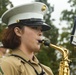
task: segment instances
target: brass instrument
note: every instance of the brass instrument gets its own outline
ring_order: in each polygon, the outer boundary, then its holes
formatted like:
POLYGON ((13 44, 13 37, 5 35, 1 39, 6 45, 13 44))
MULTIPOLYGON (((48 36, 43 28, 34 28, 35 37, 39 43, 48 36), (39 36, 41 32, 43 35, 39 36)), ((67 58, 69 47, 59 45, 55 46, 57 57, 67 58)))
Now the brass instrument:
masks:
POLYGON ((49 46, 57 50, 59 50, 62 54, 63 55, 62 60, 60 63, 59 71, 59 75, 70 75, 69 63, 70 61, 68 58, 69 54, 68 50, 66 48, 58 46, 55 45, 50 43, 50 42, 46 40, 43 40, 41 41, 44 45, 49 46))
POLYGON ((61 47, 51 44, 50 43, 50 47, 54 48, 58 50, 62 53, 63 57, 62 61, 60 63, 59 71, 59 75, 70 75, 69 63, 70 61, 68 58, 68 54, 69 54, 68 50, 65 48, 61 47))

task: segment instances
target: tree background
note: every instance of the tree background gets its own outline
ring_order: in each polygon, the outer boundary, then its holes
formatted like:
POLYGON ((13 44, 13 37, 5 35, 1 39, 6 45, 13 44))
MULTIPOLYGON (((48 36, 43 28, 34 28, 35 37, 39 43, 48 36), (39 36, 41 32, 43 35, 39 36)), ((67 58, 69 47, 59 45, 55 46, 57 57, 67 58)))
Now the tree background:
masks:
POLYGON ((2 34, 3 31, 7 25, 1 23, 1 17, 4 12, 8 9, 7 6, 11 7, 9 8, 13 7, 13 4, 8 0, 0 0, 0 40, 1 42, 2 34))
MULTIPOLYGON (((61 14, 60 21, 63 22, 61 21, 66 21, 67 28, 66 26, 66 28, 64 27, 62 28, 62 32, 60 35, 58 32, 59 29, 54 26, 57 26, 53 24, 55 19, 51 19, 51 15, 54 11, 54 6, 51 6, 50 2, 49 4, 47 0, 33 0, 37 2, 42 2, 46 4, 47 5, 49 9, 47 13, 44 18, 46 23, 50 25, 51 27, 52 28, 48 31, 44 33, 45 36, 50 39, 51 43, 61 45, 64 47, 66 47, 70 52, 69 58, 73 61, 70 63, 70 65, 71 75, 76 75, 76 58, 75 60, 76 54, 76 48, 72 45, 71 45, 70 41, 70 37, 71 33, 74 23, 74 18, 76 15, 76 0, 68 0, 68 4, 70 4, 71 10, 70 8, 70 12, 67 8, 61 12, 61 14), (61 39, 58 39, 59 38, 61 39)), ((59 58, 56 56, 60 53, 56 51, 58 50, 55 50, 55 49, 48 47, 42 46, 41 50, 39 54, 37 54, 37 56, 41 63, 42 63, 50 67, 52 70, 54 74, 54 75, 58 75, 59 72, 58 71, 59 66, 61 58, 59 58)), ((8 9, 7 6, 11 7, 9 8, 13 7, 12 1, 11 3, 9 0, 0 0, 0 18, 2 14, 8 9)), ((1 42, 1 38, 3 30, 7 27, 7 25, 0 23, 0 40, 1 42)))

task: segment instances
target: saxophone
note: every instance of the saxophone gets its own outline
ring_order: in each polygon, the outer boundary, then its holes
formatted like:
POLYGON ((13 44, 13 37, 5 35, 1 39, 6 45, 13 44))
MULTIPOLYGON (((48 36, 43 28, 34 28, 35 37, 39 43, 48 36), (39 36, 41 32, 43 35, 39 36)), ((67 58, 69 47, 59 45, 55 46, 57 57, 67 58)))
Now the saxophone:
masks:
POLYGON ((38 41, 44 44, 45 46, 49 46, 61 52, 63 56, 62 57, 62 61, 60 62, 59 71, 59 75, 70 75, 70 70, 69 66, 70 60, 68 59, 69 53, 68 49, 64 48, 65 47, 57 46, 55 45, 50 43, 50 41, 46 40, 41 40, 43 41, 38 41))

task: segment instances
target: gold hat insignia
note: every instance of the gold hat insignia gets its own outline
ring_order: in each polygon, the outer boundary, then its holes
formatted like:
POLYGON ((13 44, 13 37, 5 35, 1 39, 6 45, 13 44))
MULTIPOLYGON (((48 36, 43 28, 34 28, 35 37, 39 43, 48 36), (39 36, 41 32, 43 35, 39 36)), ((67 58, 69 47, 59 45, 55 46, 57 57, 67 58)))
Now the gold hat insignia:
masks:
POLYGON ((46 5, 43 5, 41 10, 44 11, 46 10, 46 5))

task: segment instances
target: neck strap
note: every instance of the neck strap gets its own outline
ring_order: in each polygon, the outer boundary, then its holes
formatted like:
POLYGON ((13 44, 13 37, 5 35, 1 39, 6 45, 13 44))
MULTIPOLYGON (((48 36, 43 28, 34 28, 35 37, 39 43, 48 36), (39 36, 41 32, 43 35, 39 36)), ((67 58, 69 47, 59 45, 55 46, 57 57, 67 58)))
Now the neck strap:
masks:
POLYGON ((34 70, 36 74, 36 75, 45 75, 45 72, 44 72, 42 67, 40 63, 38 63, 39 65, 42 69, 41 73, 39 74, 38 73, 37 71, 31 63, 30 61, 26 61, 25 59, 18 55, 12 54, 9 56, 14 56, 19 58, 23 60, 31 66, 34 70))

